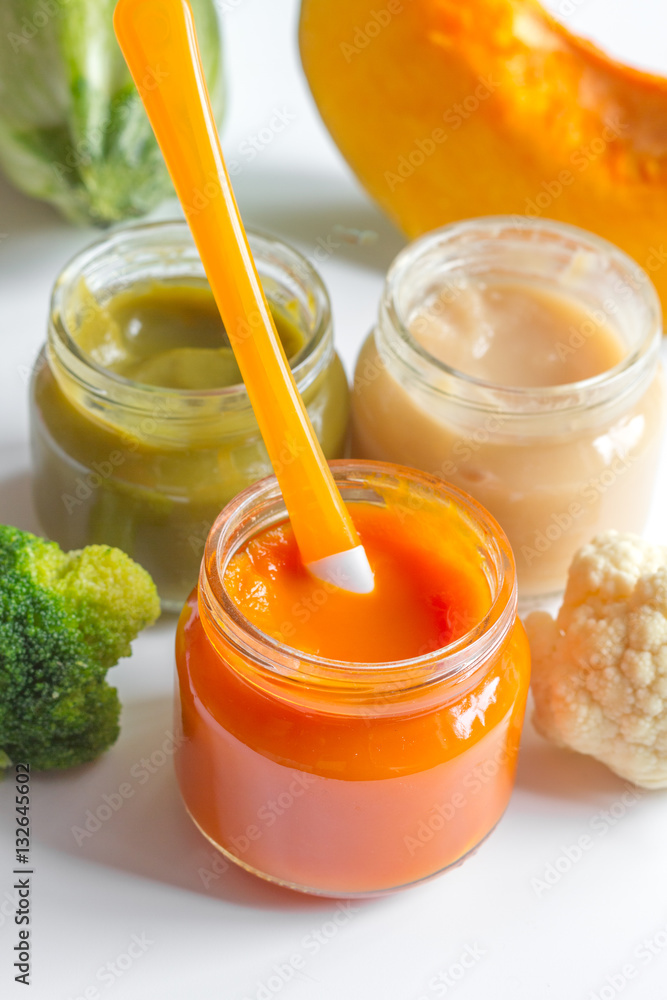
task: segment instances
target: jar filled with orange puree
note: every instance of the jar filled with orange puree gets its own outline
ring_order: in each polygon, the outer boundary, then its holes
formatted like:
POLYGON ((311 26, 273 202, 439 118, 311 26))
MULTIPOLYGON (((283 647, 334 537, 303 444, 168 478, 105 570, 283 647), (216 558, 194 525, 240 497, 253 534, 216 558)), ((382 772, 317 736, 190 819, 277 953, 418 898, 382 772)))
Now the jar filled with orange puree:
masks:
POLYGON ((198 586, 183 609, 177 632, 176 726, 184 738, 177 751, 176 768, 183 799, 192 819, 215 847, 250 872, 294 889, 328 895, 376 895, 419 883, 459 863, 483 841, 500 819, 511 795, 529 679, 529 652, 523 627, 518 619, 514 560, 507 539, 493 518, 471 497, 437 478, 410 469, 374 462, 332 462, 335 479, 348 506, 376 576, 373 594, 354 595, 311 577, 301 562, 276 479, 271 477, 247 489, 222 511, 208 538, 198 586))
POLYGON ((664 388, 659 366, 661 316, 656 291, 641 268, 615 246, 579 229, 547 220, 484 218, 458 223, 425 235, 401 252, 388 272, 377 325, 359 354, 352 397, 353 456, 413 465, 469 491, 497 518, 510 540, 516 558, 520 599, 547 595, 562 590, 573 553, 600 530, 641 531, 646 519, 658 464, 664 409, 664 388))
MULTIPOLYGON (((187 224, 183 221, 123 227, 82 252, 64 268, 54 286, 47 343, 31 385, 31 439, 36 509, 43 531, 67 550, 98 542, 120 547, 151 573, 164 609, 178 612, 196 582, 207 535, 221 508, 239 491, 273 471, 234 356, 187 224)), ((326 458, 342 457, 346 446, 349 394, 346 376, 335 351, 329 297, 319 275, 299 253, 271 236, 250 232, 249 241, 279 335, 326 458)))

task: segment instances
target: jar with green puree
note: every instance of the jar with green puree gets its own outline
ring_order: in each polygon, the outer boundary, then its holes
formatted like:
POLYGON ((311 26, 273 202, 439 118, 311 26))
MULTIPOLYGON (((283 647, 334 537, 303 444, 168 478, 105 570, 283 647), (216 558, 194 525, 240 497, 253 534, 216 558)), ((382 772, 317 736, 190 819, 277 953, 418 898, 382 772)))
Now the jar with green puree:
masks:
MULTIPOLYGON (((47 341, 31 383, 31 438, 36 509, 44 532, 68 550, 99 542, 121 547, 153 575, 165 610, 179 610, 196 581, 208 530, 223 506, 242 489, 273 471, 195 246, 184 221, 127 227, 89 247, 68 264, 54 284, 47 341)), ((341 457, 345 451, 348 414, 348 388, 344 370, 334 349, 329 298, 319 275, 302 255, 271 236, 250 232, 249 239, 276 326, 316 432, 328 459, 341 457)))

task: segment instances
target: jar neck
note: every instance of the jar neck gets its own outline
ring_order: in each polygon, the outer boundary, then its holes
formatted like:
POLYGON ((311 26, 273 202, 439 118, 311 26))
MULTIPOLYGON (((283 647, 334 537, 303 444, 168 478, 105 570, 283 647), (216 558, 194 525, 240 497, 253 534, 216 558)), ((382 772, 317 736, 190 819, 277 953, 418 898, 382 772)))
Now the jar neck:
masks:
POLYGON ((389 270, 382 297, 375 337, 381 365, 410 391, 421 393, 430 406, 457 404, 485 414, 503 413, 508 422, 522 422, 521 431, 543 433, 543 423, 552 418, 599 419, 600 411, 611 407, 628 406, 632 398, 643 394, 658 365, 661 336, 661 315, 657 294, 646 274, 626 254, 607 242, 581 230, 546 220, 517 220, 499 217, 454 224, 426 235, 400 253, 389 270), (477 278, 483 279, 496 274, 503 280, 550 285, 556 292, 560 287, 581 304, 585 317, 580 331, 572 331, 573 348, 604 325, 614 326, 626 352, 619 365, 581 382, 535 388, 498 385, 462 373, 430 354, 412 334, 415 318, 432 313, 435 320, 442 303, 450 303, 477 278), (563 279, 570 271, 574 277, 563 279))
MULTIPOLYGON (((141 282, 166 280, 170 282, 204 280, 205 274, 185 222, 168 222, 130 227, 104 238, 77 256, 64 268, 53 290, 48 331, 48 361, 59 384, 68 399, 85 409, 104 410, 106 420, 116 415, 120 423, 142 419, 150 422, 158 435, 175 422, 190 424, 224 417, 234 422, 234 434, 255 425, 251 404, 243 383, 214 389, 198 390, 171 389, 135 382, 102 367, 78 346, 76 335, 83 311, 97 302, 101 303, 141 282)), ((304 394, 331 364, 334 348, 329 299, 321 280, 305 258, 281 242, 261 233, 249 232, 249 240, 268 300, 280 308, 294 303, 298 316, 295 321, 306 335, 306 343, 290 362, 300 394, 304 394)))
POLYGON ((356 663, 337 661, 301 652, 258 630, 240 611, 224 589, 224 573, 231 557, 255 535, 286 519, 287 514, 274 476, 247 488, 228 505, 212 527, 201 568, 198 593, 200 617, 207 637, 220 656, 250 683, 279 698, 335 713, 364 714, 376 711, 379 703, 388 714, 426 710, 432 702, 458 698, 475 683, 508 642, 516 619, 517 597, 514 561, 508 541, 494 519, 468 495, 428 474, 381 463, 345 460, 330 463, 346 503, 367 502, 383 505, 403 502, 413 511, 413 504, 455 505, 464 531, 473 532, 491 594, 491 603, 484 620, 463 636, 442 649, 410 659, 386 663, 356 663))

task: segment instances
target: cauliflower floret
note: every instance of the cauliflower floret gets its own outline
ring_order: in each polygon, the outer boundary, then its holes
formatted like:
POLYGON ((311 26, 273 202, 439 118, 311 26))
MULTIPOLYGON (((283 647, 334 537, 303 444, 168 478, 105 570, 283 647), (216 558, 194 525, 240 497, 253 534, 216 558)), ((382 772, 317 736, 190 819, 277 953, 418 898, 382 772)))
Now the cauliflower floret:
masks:
POLYGON ((578 552, 571 565, 563 603, 556 620, 544 612, 534 612, 526 620, 533 661, 534 726, 544 737, 555 743, 597 758, 622 777, 646 788, 667 787, 667 547, 652 546, 637 536, 610 531, 596 537, 578 552))

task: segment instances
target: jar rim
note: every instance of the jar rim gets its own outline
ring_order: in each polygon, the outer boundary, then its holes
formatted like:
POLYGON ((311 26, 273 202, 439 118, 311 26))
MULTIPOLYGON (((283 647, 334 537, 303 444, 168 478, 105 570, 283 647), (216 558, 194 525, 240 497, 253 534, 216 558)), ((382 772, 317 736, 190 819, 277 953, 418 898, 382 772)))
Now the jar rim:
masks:
POLYGON ((515 560, 507 537, 495 518, 469 494, 435 476, 396 464, 363 460, 341 459, 329 463, 339 488, 361 489, 377 496, 380 482, 408 483, 454 504, 489 545, 497 574, 490 606, 481 622, 454 641, 439 649, 407 659, 375 663, 352 663, 303 652, 265 633, 246 618, 228 595, 223 582, 224 572, 231 557, 263 527, 255 521, 247 534, 233 539, 234 529, 254 507, 266 515, 273 504, 272 516, 265 519, 264 528, 285 521, 287 514, 275 476, 270 476, 248 487, 227 504, 210 529, 201 566, 198 594, 200 613, 205 630, 212 628, 238 651, 271 674, 302 682, 325 684, 334 681, 337 688, 347 681, 358 687, 360 673, 373 689, 387 683, 392 691, 418 690, 449 679, 459 679, 475 671, 504 643, 514 624, 517 610, 517 589, 515 560))
MULTIPOLYGON (((190 389, 158 386, 130 379, 101 365, 79 346, 68 327, 63 308, 65 296, 84 273, 85 267, 109 253, 153 235, 156 249, 168 244, 170 232, 173 242, 196 249, 187 221, 174 218, 123 226, 103 235, 72 256, 61 270, 53 286, 50 302, 50 329, 57 337, 59 358, 62 353, 76 364, 76 380, 83 382, 82 373, 88 369, 104 382, 103 393, 114 387, 120 392, 131 392, 139 399, 149 402, 159 396, 189 402, 222 400, 238 408, 251 406, 244 381, 220 388, 190 389)), ((304 391, 319 371, 318 354, 325 365, 333 351, 331 302, 322 278, 305 256, 278 237, 262 230, 251 227, 246 230, 254 256, 262 248, 279 252, 294 268, 299 277, 307 283, 314 314, 312 335, 289 363, 300 393, 304 391)))
MULTIPOLYGON (((546 409, 571 410, 587 409, 591 403, 585 399, 601 389, 608 396, 617 395, 627 379, 657 357, 661 340, 662 314, 657 292, 647 273, 625 252, 604 238, 573 225, 550 219, 499 215, 478 217, 451 223, 420 236, 399 252, 388 270, 380 306, 380 330, 391 330, 392 346, 400 346, 400 360, 432 393, 450 394, 433 385, 431 379, 434 373, 445 375, 463 396, 473 393, 493 393, 494 405, 486 406, 471 398, 469 402, 481 409, 497 409, 499 402, 507 414, 525 414, 538 399, 546 409), (413 337, 397 300, 400 287, 421 264, 424 258, 440 246, 453 252, 458 238, 473 235, 477 231, 481 240, 502 237, 510 233, 517 234, 516 244, 525 245, 526 238, 547 237, 552 244, 559 239, 598 256, 602 254, 617 263, 628 276, 628 285, 643 296, 648 318, 644 332, 637 345, 614 366, 594 376, 578 381, 538 387, 505 385, 467 374, 434 356, 413 337)), ((381 341, 387 347, 388 337, 381 341)))

